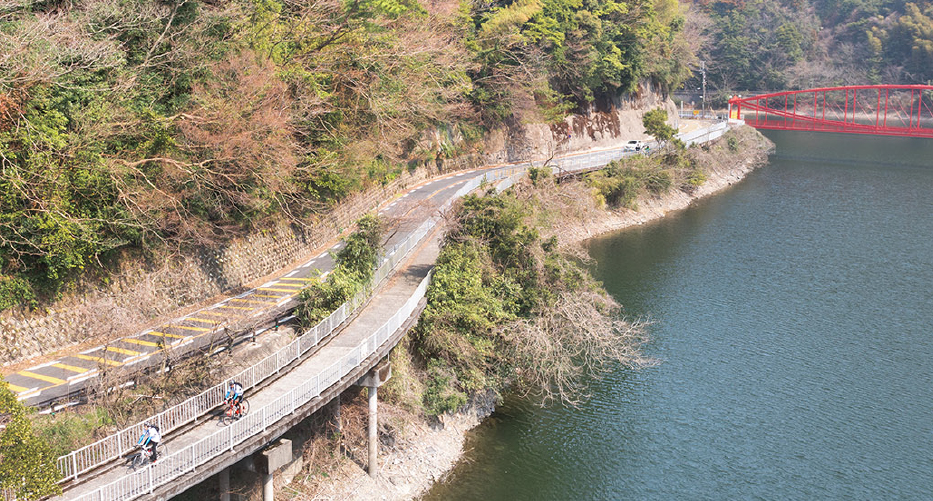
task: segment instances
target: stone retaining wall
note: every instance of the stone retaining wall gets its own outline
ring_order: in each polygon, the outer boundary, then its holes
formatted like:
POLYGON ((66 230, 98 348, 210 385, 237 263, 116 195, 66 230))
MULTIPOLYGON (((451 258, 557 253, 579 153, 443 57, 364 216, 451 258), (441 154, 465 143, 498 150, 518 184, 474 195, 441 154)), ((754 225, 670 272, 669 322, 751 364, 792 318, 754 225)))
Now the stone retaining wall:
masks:
POLYGON ((126 259, 125 267, 108 277, 109 285, 92 291, 68 296, 47 310, 28 312, 5 312, 0 318, 0 362, 5 366, 27 361, 31 365, 42 361, 33 359, 65 348, 92 347, 164 322, 193 309, 215 297, 243 290, 250 284, 290 264, 306 258, 347 229, 360 217, 416 183, 439 174, 510 161, 534 159, 542 161, 553 155, 606 146, 630 139, 644 137, 640 119, 645 110, 660 107, 675 110, 673 103, 646 85, 640 93, 616 101, 608 110, 591 109, 584 115, 575 115, 556 125, 526 124, 492 133, 487 140, 487 152, 438 162, 404 173, 387 185, 352 197, 316 223, 305 227, 285 224, 238 239, 213 252, 195 256, 179 255, 156 264, 143 264, 126 259))
POLYGON ((79 295, 73 293, 46 310, 29 312, 7 312, 0 320, 0 363, 6 366, 64 348, 79 346, 94 346, 166 321, 177 312, 190 310, 216 296, 245 289, 252 283, 310 255, 351 227, 355 221, 397 194, 426 179, 444 173, 484 166, 485 159, 478 154, 441 162, 404 173, 387 185, 353 196, 317 222, 306 227, 286 224, 263 230, 233 241, 216 251, 195 256, 180 255, 156 266, 145 268, 137 262, 126 263, 126 267, 113 275, 109 286, 79 295))

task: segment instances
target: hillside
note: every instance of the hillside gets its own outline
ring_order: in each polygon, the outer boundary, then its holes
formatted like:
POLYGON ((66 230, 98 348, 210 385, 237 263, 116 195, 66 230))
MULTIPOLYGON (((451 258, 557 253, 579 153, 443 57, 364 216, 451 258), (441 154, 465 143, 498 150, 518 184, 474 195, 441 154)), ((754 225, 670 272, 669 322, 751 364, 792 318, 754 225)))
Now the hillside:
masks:
MULTIPOLYGON (((703 41, 697 56, 708 63, 708 88, 721 93, 719 101, 730 91, 796 89, 838 85, 873 84, 927 84, 933 79, 933 5, 928 2, 897 0, 692 0, 687 17, 687 32, 694 33, 703 41)), ((695 89, 699 82, 691 82, 695 89)))
POLYGON ((676 0, 593 1, 537 0, 421 4, 412 0, 300 1, 295 0, 118 2, 104 0, 54 1, 15 0, 0 7, 0 308, 47 306, 79 284, 105 283, 111 270, 124 261, 161 260, 166 255, 213 248, 237 236, 286 222, 302 228, 325 217, 331 208, 366 188, 386 184, 408 169, 483 148, 483 139, 492 131, 520 128, 527 123, 558 123, 569 113, 639 90, 640 81, 663 89, 676 88, 686 76, 691 55, 680 31, 684 21, 676 0))

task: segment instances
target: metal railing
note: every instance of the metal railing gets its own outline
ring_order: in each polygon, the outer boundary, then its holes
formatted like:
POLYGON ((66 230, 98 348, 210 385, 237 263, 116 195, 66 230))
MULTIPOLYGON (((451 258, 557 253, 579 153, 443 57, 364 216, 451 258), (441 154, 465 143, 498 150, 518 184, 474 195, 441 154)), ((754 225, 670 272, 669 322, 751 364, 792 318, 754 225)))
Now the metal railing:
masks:
MULTIPOLYGON (((161 462, 78 498, 82 500, 106 500, 129 499, 146 493, 234 446, 320 394, 374 352, 409 315, 426 290, 427 277, 401 310, 352 352, 311 380, 268 405, 238 421, 228 428, 171 455, 161 462), (289 405, 278 405, 285 398, 289 405), (388 333, 382 332, 395 324, 388 333), (405 310, 409 313, 398 318, 405 310)), ((115 434, 59 458, 58 465, 65 480, 76 480, 83 473, 122 456, 134 448, 146 422, 155 423, 164 434, 196 420, 222 404, 228 381, 237 380, 246 388, 250 388, 281 370, 309 351, 354 313, 368 298, 370 291, 366 290, 342 305, 329 316, 296 338, 293 342, 244 371, 192 398, 115 434)), ((386 252, 379 267, 374 273, 372 284, 379 284, 398 264, 436 225, 438 218, 432 217, 425 221, 412 234, 386 252)), ((438 211, 443 211, 456 200, 486 183, 501 181, 498 189, 503 189, 523 175, 532 163, 524 163, 489 171, 466 182, 438 211)), ((552 162, 552 172, 591 169, 635 153, 618 150, 607 150, 557 159, 552 162)), ((693 133, 707 140, 719 138, 727 127, 725 123, 693 133)))
MULTIPOLYGON (((240 382, 247 390, 278 372, 304 354, 329 335, 361 306, 369 296, 370 290, 358 294, 316 325, 301 335, 293 342, 236 375, 173 407, 96 442, 58 458, 58 466, 64 481, 77 480, 80 475, 117 458, 133 450, 144 429, 144 424, 150 422, 159 427, 162 433, 166 434, 196 420, 217 407, 223 402, 228 382, 234 380, 240 382)), ((379 267, 374 273, 372 284, 379 284, 408 253, 436 225, 436 219, 430 218, 405 239, 386 252, 379 267)), ((511 172, 514 167, 475 178, 468 182, 455 194, 454 199, 460 197, 478 187, 483 181, 499 179, 503 172, 511 172)), ((452 199, 443 204, 442 209, 452 204, 452 199)))
POLYGON ((688 146, 698 143, 702 143, 717 139, 723 135, 728 129, 730 125, 726 122, 719 122, 708 127, 676 136, 688 146))
MULTIPOLYGON (((293 342, 225 381, 185 401, 105 438, 58 458, 58 467, 63 476, 63 480, 77 480, 80 475, 117 458, 134 449, 138 440, 144 429, 144 423, 153 422, 165 434, 196 420, 223 403, 229 381, 236 380, 248 389, 275 374, 304 354, 329 335, 364 303, 369 294, 368 290, 358 294, 316 325, 297 337, 293 342)), ((388 251, 374 274, 372 284, 379 284, 401 260, 436 223, 430 218, 411 235, 388 251)))
POLYGON ((372 334, 346 354, 329 366, 267 405, 255 410, 229 426, 163 458, 159 461, 96 490, 78 497, 75 501, 114 501, 129 500, 141 495, 152 493, 155 488, 193 470, 198 466, 233 449, 237 445, 254 435, 262 432, 310 401, 345 376, 376 351, 405 321, 414 311, 418 303, 424 296, 431 277, 430 273, 421 282, 415 292, 395 314, 372 334))

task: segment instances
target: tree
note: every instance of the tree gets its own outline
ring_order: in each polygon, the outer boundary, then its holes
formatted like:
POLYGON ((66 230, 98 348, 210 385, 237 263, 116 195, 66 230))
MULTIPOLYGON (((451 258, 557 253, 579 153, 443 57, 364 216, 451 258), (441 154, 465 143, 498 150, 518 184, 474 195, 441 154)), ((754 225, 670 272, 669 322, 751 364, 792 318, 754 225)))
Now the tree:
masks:
POLYGON ((670 140, 676 132, 676 129, 666 123, 667 119, 667 111, 659 108, 645 113, 643 117, 643 123, 646 133, 654 137, 662 144, 670 140))
POLYGON ((15 395, 9 390, 6 382, 0 380, 0 489, 11 489, 17 499, 32 500, 61 493, 61 489, 57 483, 60 478, 54 455, 48 444, 35 435, 26 414, 26 407, 16 399, 15 395))

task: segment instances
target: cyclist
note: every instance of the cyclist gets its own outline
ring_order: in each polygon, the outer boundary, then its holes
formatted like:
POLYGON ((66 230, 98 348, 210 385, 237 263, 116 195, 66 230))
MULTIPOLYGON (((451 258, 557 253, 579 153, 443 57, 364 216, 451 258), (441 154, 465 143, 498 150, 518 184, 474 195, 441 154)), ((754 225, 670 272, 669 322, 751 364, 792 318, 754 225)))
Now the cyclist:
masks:
POLYGON ((241 402, 243 398, 244 389, 242 385, 235 381, 231 381, 227 392, 225 396, 225 401, 228 405, 232 403, 235 407, 235 416, 239 418, 241 411, 241 402))
POLYGON ((145 431, 138 441, 137 445, 142 445, 144 449, 147 444, 152 443, 151 463, 155 463, 158 455, 158 446, 161 440, 161 436, 159 428, 153 424, 149 423, 144 423, 145 431))

